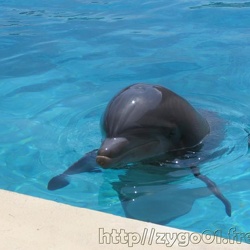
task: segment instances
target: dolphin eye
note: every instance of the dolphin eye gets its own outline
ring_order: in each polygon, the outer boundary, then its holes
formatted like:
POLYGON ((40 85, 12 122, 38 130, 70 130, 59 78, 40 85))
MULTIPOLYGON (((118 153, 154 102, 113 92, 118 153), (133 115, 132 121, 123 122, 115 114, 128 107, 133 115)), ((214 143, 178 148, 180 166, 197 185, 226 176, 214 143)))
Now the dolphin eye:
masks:
POLYGON ((174 137, 176 133, 174 133, 176 132, 172 130, 171 132, 170 130, 169 136, 170 138, 174 137))
POLYGON ((176 143, 180 140, 181 136, 181 135, 178 129, 174 128, 175 129, 171 129, 169 132, 168 137, 172 142, 172 143, 176 143))

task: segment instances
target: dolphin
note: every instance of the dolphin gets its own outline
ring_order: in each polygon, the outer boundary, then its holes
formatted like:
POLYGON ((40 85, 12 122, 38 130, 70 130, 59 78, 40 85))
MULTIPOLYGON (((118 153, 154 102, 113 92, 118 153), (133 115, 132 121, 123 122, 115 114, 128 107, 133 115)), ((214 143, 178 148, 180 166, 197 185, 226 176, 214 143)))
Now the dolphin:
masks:
MULTIPOLYGON (((200 151, 203 146, 203 142, 207 136, 211 131, 208 121, 186 100, 172 91, 162 86, 140 83, 127 87, 119 92, 109 103, 101 120, 101 126, 103 137, 100 148, 92 151, 85 155, 61 174, 52 178, 48 184, 48 190, 55 190, 69 185, 68 175, 85 172, 100 172, 104 169, 113 168, 133 168, 134 165, 143 164, 151 165, 153 168, 160 164, 164 164, 170 162, 176 158, 185 156, 189 152, 195 153, 200 151)), ((206 183, 207 187, 222 201, 225 206, 227 215, 231 217, 231 204, 222 194, 216 184, 207 177, 200 173, 196 160, 188 162, 191 173, 197 178, 206 183)))

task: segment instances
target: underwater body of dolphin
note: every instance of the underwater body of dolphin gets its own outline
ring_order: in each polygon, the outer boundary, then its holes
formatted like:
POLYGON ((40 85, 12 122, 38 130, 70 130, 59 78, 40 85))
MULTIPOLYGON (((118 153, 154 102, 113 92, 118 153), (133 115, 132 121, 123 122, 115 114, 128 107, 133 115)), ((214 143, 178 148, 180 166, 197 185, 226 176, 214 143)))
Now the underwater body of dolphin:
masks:
MULTIPOLYGON (((206 119, 199 113, 184 99, 170 90, 158 85, 142 84, 141 83, 127 87, 120 92, 111 100, 106 109, 101 123, 104 136, 102 143, 99 150, 94 150, 84 156, 61 174, 51 179, 48 185, 48 190, 53 190, 61 188, 69 184, 66 176, 78 173, 85 172, 101 171, 102 168, 121 168, 131 164, 138 163, 162 162, 167 161, 174 156, 182 156, 188 151, 198 151, 202 146, 202 141, 210 132, 210 128, 206 119), (96 162, 101 168, 97 168, 96 164, 93 164, 93 158, 96 158, 96 162)), ((200 174, 198 167, 191 165, 190 167, 194 176, 205 182, 207 186, 225 205, 227 214, 231 217, 231 205, 228 200, 224 197, 214 182, 213 182, 205 176, 200 174)))

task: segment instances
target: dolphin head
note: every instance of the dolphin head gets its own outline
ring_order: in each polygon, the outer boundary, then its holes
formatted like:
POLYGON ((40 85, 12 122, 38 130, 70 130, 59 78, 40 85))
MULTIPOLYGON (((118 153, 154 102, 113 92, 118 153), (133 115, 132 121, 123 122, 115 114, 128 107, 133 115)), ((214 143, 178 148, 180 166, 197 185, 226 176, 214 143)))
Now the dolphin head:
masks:
POLYGON ((207 124, 205 120, 195 111, 191 105, 182 98, 171 91, 163 87, 145 84, 136 84, 124 89, 114 97, 108 105, 104 114, 101 125, 104 133, 104 139, 98 151, 96 160, 99 165, 104 168, 112 168, 123 167, 130 163, 138 162, 165 155, 172 151, 187 147, 194 146, 199 143, 208 132, 207 124))

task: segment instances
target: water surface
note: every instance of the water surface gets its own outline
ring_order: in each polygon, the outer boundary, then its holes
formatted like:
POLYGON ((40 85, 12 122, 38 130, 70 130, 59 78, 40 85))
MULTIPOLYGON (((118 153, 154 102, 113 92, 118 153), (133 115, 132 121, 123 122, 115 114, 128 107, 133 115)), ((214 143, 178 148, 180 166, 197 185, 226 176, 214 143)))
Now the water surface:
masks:
MULTIPOLYGON (((46 190, 48 179, 60 173, 84 154, 99 146, 101 138, 99 127, 99 120, 108 101, 122 88, 136 82, 144 82, 162 85, 171 89, 190 101, 195 107, 216 112, 221 119, 225 121, 225 137, 217 150, 225 149, 224 153, 200 166, 203 173, 216 182, 225 195, 232 203, 232 216, 228 217, 221 202, 208 192, 204 184, 190 175, 181 178, 171 186, 157 185, 143 191, 152 193, 148 200, 140 199, 135 205, 131 203, 126 207, 131 211, 139 211, 150 201, 161 206, 150 207, 152 216, 149 220, 160 220, 153 215, 159 216, 161 221, 174 211, 176 206, 186 208, 185 213, 165 223, 165 225, 198 232, 221 230, 223 237, 232 237, 227 231, 234 226, 238 232, 246 233, 250 231, 250 193, 249 189, 250 173, 250 159, 247 143, 247 133, 250 129, 249 99, 250 59, 250 2, 238 1, 209 2, 204 0, 196 1, 138 1, 85 1, 79 0, 51 1, 0 1, 0 116, 0 188, 57 201, 73 205, 125 216, 125 212, 114 186, 119 180, 119 176, 126 178, 136 178, 134 173, 132 177, 123 170, 114 171, 108 170, 101 174, 83 174, 72 177, 70 186, 54 192, 46 190)), ((156 182, 160 177, 153 173, 156 182)))

